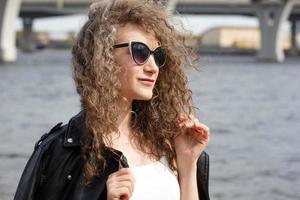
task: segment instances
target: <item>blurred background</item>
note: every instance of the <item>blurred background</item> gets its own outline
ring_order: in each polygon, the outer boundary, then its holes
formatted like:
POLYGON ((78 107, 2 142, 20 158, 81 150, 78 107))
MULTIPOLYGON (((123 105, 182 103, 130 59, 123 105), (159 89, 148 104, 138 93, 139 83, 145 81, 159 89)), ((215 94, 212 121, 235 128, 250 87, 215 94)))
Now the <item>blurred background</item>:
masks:
MULTIPOLYGON (((300 136, 300 61, 299 52, 300 34, 300 1, 296 0, 172 0, 163 2, 167 5, 167 9, 173 16, 173 23, 186 40, 188 45, 194 48, 200 57, 199 61, 200 71, 188 70, 189 82, 193 92, 194 103, 199 108, 198 113, 200 121, 211 127, 211 141, 206 151, 210 154, 210 192, 212 200, 252 199, 267 200, 300 200, 300 136)), ((22 172, 37 140, 59 122, 68 123, 68 120, 80 110, 79 98, 76 93, 72 78, 70 49, 79 30, 86 19, 90 0, 0 0, 0 7, 0 176, 0 200, 12 199, 22 172)))

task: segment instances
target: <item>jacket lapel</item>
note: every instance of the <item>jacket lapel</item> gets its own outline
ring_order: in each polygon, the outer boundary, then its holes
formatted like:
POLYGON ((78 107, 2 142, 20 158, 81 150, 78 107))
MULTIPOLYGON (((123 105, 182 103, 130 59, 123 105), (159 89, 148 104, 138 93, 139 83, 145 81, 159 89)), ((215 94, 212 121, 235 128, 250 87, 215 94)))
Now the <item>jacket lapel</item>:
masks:
MULTIPOLYGON (((119 170, 120 167, 129 167, 126 159, 122 152, 108 147, 104 147, 103 155, 106 160, 106 167, 102 173, 96 177, 94 179, 89 185, 83 186, 81 183, 84 177, 82 173, 80 174, 79 181, 77 181, 74 191, 69 199, 76 200, 87 200, 85 199, 94 200, 99 200, 106 199, 107 192, 106 189, 106 182, 109 175, 119 170)), ((79 147, 82 143, 83 131, 85 127, 84 118, 84 112, 80 111, 78 114, 71 118, 68 124, 67 131, 64 138, 64 146, 69 148, 74 147, 79 147)))

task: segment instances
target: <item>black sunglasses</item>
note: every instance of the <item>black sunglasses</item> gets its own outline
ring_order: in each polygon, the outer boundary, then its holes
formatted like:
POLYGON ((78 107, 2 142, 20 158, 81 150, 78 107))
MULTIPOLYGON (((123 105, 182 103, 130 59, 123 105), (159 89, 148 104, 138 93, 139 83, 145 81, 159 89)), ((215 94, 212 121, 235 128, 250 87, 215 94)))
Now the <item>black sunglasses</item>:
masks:
POLYGON ((160 68, 164 66, 166 59, 166 55, 164 49, 160 47, 157 47, 155 50, 151 51, 149 47, 145 44, 141 42, 135 41, 129 41, 128 43, 124 43, 113 45, 114 48, 130 47, 129 48, 132 59, 135 61, 136 64, 141 65, 145 64, 148 60, 151 54, 153 54, 156 65, 160 68))

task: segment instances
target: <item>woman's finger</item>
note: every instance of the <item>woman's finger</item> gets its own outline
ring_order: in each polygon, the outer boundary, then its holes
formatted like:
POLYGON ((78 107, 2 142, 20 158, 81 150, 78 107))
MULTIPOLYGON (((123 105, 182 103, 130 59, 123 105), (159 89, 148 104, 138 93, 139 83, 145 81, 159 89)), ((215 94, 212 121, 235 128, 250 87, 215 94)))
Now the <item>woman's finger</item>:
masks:
POLYGON ((119 184, 124 183, 126 185, 128 184, 126 183, 130 183, 130 187, 133 188, 134 186, 134 180, 131 176, 125 175, 121 175, 123 176, 112 177, 109 179, 107 181, 108 184, 117 185, 121 185, 119 184))
POLYGON ((201 125, 200 127, 198 126, 193 129, 195 131, 191 131, 198 141, 208 141, 209 139, 209 129, 203 128, 201 125))
POLYGON ((123 181, 119 182, 111 182, 107 183, 108 196, 111 197, 108 199, 118 198, 122 197, 120 196, 128 197, 132 196, 133 190, 132 183, 129 181, 123 181))
POLYGON ((132 170, 129 168, 122 168, 116 172, 110 175, 123 175, 128 174, 133 175, 132 170))
POLYGON ((117 187, 115 188, 125 188, 123 187, 128 188, 129 192, 129 196, 131 196, 133 192, 133 183, 130 181, 121 181, 117 183, 119 184, 115 186, 117 187))
POLYGON ((195 122, 191 119, 185 119, 185 120, 179 123, 179 127, 189 128, 193 126, 194 126, 195 122))
POLYGON ((113 198, 122 199, 129 199, 129 198, 132 194, 134 189, 134 185, 135 181, 134 176, 130 168, 123 168, 109 175, 107 182, 106 181, 107 187, 108 199, 115 199, 113 198))
POLYGON ((130 190, 126 187, 122 187, 118 188, 115 192, 116 195, 117 193, 117 197, 121 199, 128 200, 131 196, 130 190))

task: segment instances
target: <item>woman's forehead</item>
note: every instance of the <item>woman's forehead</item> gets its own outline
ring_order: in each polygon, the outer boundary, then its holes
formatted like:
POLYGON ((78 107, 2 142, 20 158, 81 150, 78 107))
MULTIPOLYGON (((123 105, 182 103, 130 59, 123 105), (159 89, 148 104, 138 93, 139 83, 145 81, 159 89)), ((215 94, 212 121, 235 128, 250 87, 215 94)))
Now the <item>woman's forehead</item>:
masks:
POLYGON ((127 24, 118 27, 117 30, 116 43, 120 43, 127 42, 131 40, 136 41, 140 41, 146 43, 149 47, 154 48, 158 46, 160 44, 159 43, 155 35, 154 31, 147 31, 140 25, 131 23, 127 23, 127 24))

